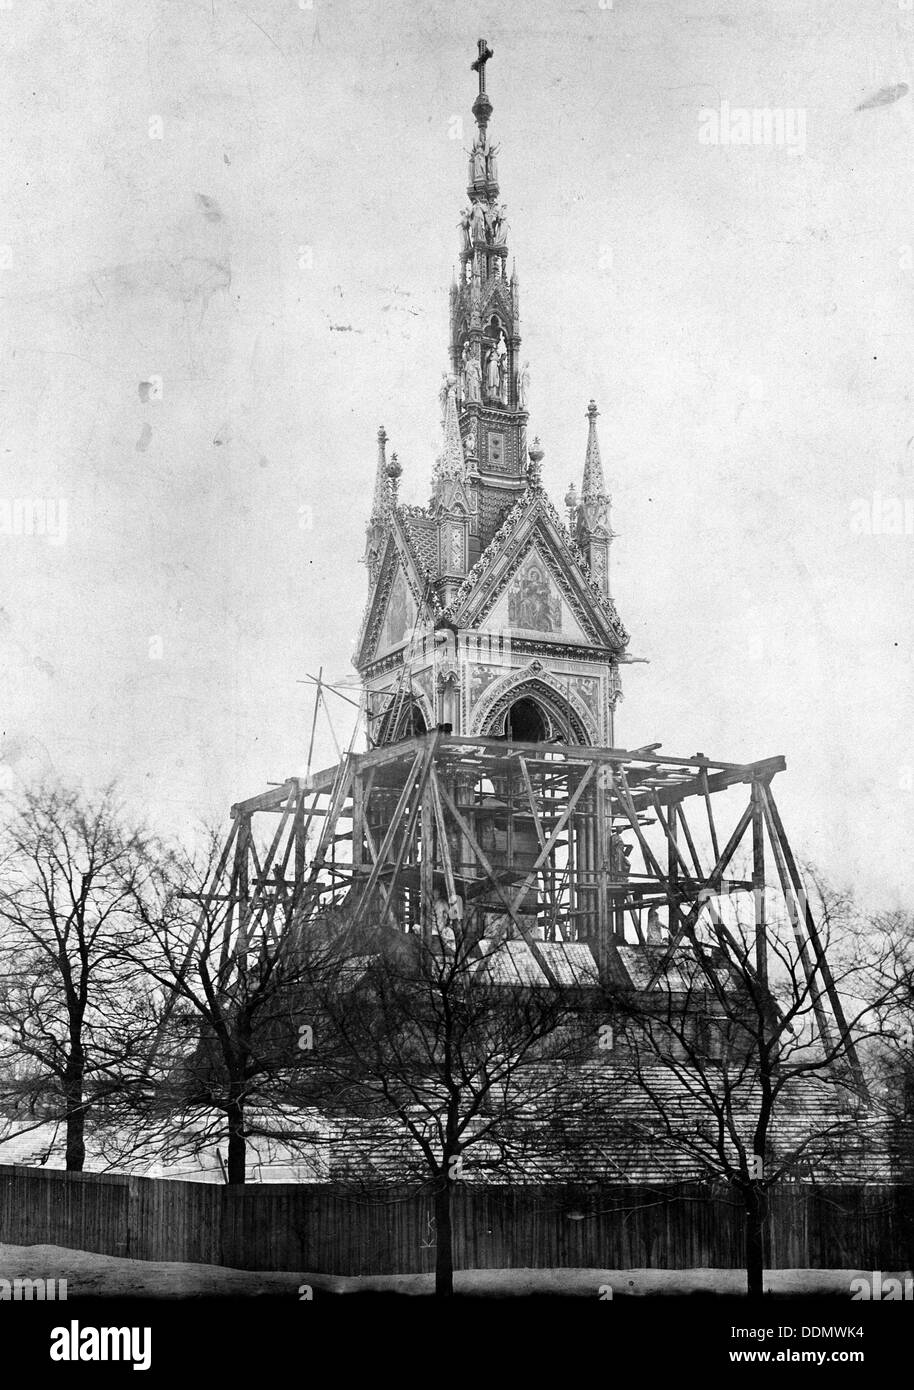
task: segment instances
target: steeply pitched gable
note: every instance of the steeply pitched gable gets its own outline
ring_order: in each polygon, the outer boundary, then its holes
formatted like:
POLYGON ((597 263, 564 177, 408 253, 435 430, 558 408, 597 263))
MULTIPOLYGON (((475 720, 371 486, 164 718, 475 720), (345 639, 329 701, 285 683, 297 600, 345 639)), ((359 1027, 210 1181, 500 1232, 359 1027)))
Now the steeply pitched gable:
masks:
POLYGON ((529 489, 517 503, 464 582, 445 615, 457 628, 479 628, 490 624, 538 634, 555 634, 556 640, 593 645, 621 651, 629 640, 613 605, 593 583, 581 555, 545 494, 539 489, 529 489))

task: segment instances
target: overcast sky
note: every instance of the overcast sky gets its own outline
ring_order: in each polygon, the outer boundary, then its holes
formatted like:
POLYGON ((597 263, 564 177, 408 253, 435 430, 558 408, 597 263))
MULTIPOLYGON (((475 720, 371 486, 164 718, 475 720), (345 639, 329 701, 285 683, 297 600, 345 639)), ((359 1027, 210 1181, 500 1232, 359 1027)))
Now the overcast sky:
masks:
MULTIPOLYGON (((47 501, 47 535, 0 534, 0 773, 9 785, 47 771, 94 785, 115 774, 162 828, 180 829, 305 767, 310 717, 309 673, 348 674, 368 581, 360 562, 380 422, 401 457, 405 500, 426 501, 447 342, 447 289, 458 240, 475 78, 468 68, 482 33, 496 52, 487 76, 522 297, 523 355, 531 360, 531 428, 545 445, 544 479, 557 505, 583 468, 588 399, 597 399, 603 458, 614 499, 613 592, 641 664, 626 668, 616 741, 737 760, 787 755, 775 787, 796 851, 876 902, 910 902, 914 881, 914 686, 912 668, 914 534, 891 534, 894 498, 914 529, 914 115, 910 93, 914 16, 904 0, 707 0, 458 4, 443 0, 242 0, 8 0, 0 6, 2 89, 0 529, 15 530, 14 499, 47 501), (781 112, 793 145, 707 143, 708 115, 722 108, 781 112)), ((334 758, 324 731, 317 761, 334 758)))

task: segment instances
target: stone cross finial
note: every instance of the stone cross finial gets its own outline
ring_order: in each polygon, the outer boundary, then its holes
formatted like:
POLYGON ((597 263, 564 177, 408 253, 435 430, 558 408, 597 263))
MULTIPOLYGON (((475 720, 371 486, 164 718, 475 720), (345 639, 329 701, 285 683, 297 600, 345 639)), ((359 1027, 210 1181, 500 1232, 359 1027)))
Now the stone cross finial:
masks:
POLYGON ((494 56, 492 50, 488 48, 485 40, 480 38, 477 45, 478 51, 478 57, 471 65, 471 69, 479 74, 479 91, 480 95, 485 94, 485 63, 494 56))
POLYGON ((535 437, 533 443, 529 449, 528 454, 529 461, 526 472, 529 485, 534 488, 540 488, 542 483, 541 467, 545 452, 538 437, 535 437))
POLYGON ((386 467, 386 475, 390 482, 392 490, 396 493, 403 470, 398 458, 398 454, 395 451, 386 467))
POLYGON ((568 515, 568 519, 569 529, 573 531, 576 523, 579 501, 577 490, 573 480, 569 486, 564 500, 568 515))

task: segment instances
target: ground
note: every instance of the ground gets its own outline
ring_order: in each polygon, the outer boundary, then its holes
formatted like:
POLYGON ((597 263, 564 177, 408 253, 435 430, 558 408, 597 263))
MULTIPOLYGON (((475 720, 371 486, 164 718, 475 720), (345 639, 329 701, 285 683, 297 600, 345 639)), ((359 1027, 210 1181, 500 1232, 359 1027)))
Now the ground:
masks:
MULTIPOLYGON (((401 1275, 346 1277, 305 1272, 251 1272, 206 1265, 130 1260, 46 1245, 17 1246, 0 1244, 0 1280, 29 1279, 66 1279, 68 1299, 87 1297, 146 1297, 176 1299, 267 1296, 293 1299, 303 1297, 302 1284, 309 1287, 314 1297, 353 1294, 431 1295, 434 1281, 432 1275, 401 1275)), ((746 1290, 743 1271, 711 1269, 668 1271, 652 1269, 608 1270, 583 1269, 519 1270, 461 1270, 455 1274, 456 1294, 505 1297, 530 1295, 590 1298, 608 1297, 605 1290, 611 1286, 613 1297, 700 1294, 741 1294, 746 1290)), ((766 1273, 765 1290, 775 1296, 822 1295, 850 1297, 850 1282, 859 1271, 784 1269, 766 1273)))

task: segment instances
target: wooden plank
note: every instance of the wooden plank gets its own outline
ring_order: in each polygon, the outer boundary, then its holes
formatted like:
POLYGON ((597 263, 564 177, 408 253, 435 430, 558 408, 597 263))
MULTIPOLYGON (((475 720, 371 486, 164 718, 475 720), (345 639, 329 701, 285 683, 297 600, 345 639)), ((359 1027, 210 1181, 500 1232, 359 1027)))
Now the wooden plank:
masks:
POLYGON ((261 810, 281 810, 289 799, 297 794, 300 779, 290 778, 278 786, 247 799, 233 804, 230 809, 231 818, 246 816, 261 810))
POLYGON ((767 988, 768 972, 767 927, 765 916, 765 887, 764 820, 759 783, 754 781, 752 789, 753 896, 754 914, 756 970, 762 984, 767 988))
POLYGON ((429 778, 423 791, 420 828, 421 857, 419 878, 420 900, 420 916, 423 938, 427 943, 431 932, 434 891, 434 826, 435 814, 433 781, 429 778))
POLYGON ((586 768, 577 786, 564 807, 554 828, 519 890, 515 895, 513 902, 514 911, 518 908, 526 892, 533 882, 538 872, 557 844, 560 834, 570 819, 581 796, 593 777, 596 769, 593 764, 586 768))
POLYGON ((409 740, 410 744, 415 746, 413 763, 402 788, 396 807, 365 886, 360 895, 351 924, 352 930, 360 923, 372 894, 377 886, 381 869, 389 854, 411 794, 419 790, 417 799, 421 799, 421 788, 418 783, 424 784, 433 760, 439 735, 433 735, 430 740, 409 740))
POLYGON ((808 988, 821 1039, 826 1051, 831 1051, 834 1045, 831 1036, 831 1031, 822 1001, 822 991, 809 954, 809 945, 803 934, 799 905, 794 893, 780 840, 771 813, 770 803, 764 787, 760 785, 759 794, 764 816, 768 827, 769 837, 799 956, 808 988))
POLYGON ((673 805, 673 814, 678 816, 686 841, 697 877, 704 878, 700 862, 685 812, 681 802, 673 805))
POLYGON ((491 882, 507 911, 548 982, 555 988, 559 988, 559 981, 550 965, 540 950, 535 938, 531 935, 518 915, 516 906, 503 889, 487 857, 478 842, 471 828, 461 815, 447 789, 438 782, 437 773, 433 771, 434 781, 439 794, 444 800, 452 816, 467 839, 481 866, 491 882))
POLYGON ((807 935, 813 947, 819 969, 822 975, 837 1027, 845 1043, 845 1048, 862 1095, 867 1096, 868 1090, 853 1040, 850 1036, 846 1018, 818 931, 807 893, 804 886, 769 785, 759 784, 759 794, 764 806, 768 809, 771 823, 779 840, 788 872, 796 892, 803 904, 807 935))
MULTIPOLYGON (((696 768, 699 761, 694 757, 662 756, 630 750, 571 744, 548 744, 515 740, 507 741, 481 737, 447 735, 442 743, 445 755, 450 749, 477 748, 484 754, 495 754, 503 758, 511 751, 518 751, 532 762, 541 762, 561 758, 573 762, 589 763, 595 760, 614 763, 641 762, 650 765, 696 768)), ((707 766, 716 770, 744 772, 750 765, 708 759, 707 766)))
MULTIPOLYGON (((427 1193, 393 1185, 372 1200, 367 1194, 343 1193, 326 1184, 251 1184, 238 1188, 202 1183, 0 1166, 0 1219, 6 1240, 16 1244, 51 1244, 133 1259, 221 1265, 240 1269, 319 1269, 338 1275, 428 1271, 434 1253, 427 1193)), ((553 1182, 518 1186, 459 1184, 454 1195, 455 1256, 459 1267, 532 1268, 647 1266, 741 1268, 741 1212, 732 1197, 686 1181, 654 1183, 614 1181, 581 1199, 590 1220, 568 1223, 569 1188, 553 1182)), ((906 1252, 897 1185, 783 1183, 770 1191, 770 1268, 905 1268, 906 1252)))
POLYGON ((528 766, 523 756, 519 756, 518 761, 525 787, 536 832, 541 848, 545 848, 546 840, 540 815, 537 805, 528 766))
MULTIPOLYGON (((725 848, 719 855, 705 885, 708 890, 719 888, 724 870, 732 858, 751 820, 752 809, 750 804, 743 812, 725 848)), ((648 984, 648 990, 652 987, 671 959, 683 935, 692 932, 698 921, 707 899, 700 899, 687 915, 679 916, 679 925, 664 956, 655 969, 648 984)))
POLYGON ((702 768, 700 775, 702 793, 705 802, 713 851, 716 860, 719 856, 719 848, 716 828, 710 796, 710 788, 707 768, 702 768))

